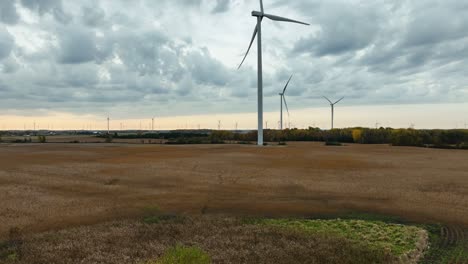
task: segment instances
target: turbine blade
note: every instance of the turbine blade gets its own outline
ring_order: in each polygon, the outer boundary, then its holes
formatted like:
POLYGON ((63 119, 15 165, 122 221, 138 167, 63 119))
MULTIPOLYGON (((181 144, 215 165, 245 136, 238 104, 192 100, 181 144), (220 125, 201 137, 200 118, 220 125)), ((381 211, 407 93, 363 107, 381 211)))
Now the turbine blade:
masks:
POLYGON ((258 30, 258 25, 256 25, 253 33, 252 38, 249 45, 248 49, 243 59, 238 68, 239 69, 240 69, 248 54, 251 48, 257 34, 258 30))
POLYGON ((260 0, 260 4, 261 12, 264 13, 263 1, 261 0, 260 0))
POLYGON ((344 99, 344 97, 342 97, 342 98, 335 102, 334 104, 336 104, 340 102, 340 101, 344 99))
POLYGON ((286 22, 296 23, 306 25, 310 25, 307 23, 303 22, 282 17, 269 14, 264 14, 264 16, 272 20, 286 22))
POLYGON ((329 101, 331 105, 332 103, 327 97, 323 96, 321 97, 325 98, 328 102, 329 101))
POLYGON ((291 75, 285 86, 283 90, 283 94, 284 94, 293 76, 294 75, 291 75))
POLYGON ((283 96, 283 100, 287 111, 289 117, 289 111, 287 103, 284 94, 283 96))

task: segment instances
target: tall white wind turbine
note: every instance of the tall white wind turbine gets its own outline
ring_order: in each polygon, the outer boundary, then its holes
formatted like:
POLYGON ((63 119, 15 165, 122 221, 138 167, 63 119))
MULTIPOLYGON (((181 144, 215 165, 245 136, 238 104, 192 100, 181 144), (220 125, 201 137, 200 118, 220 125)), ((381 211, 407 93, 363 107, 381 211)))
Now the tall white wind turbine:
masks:
POLYGON ((345 98, 343 97, 337 101, 333 103, 331 103, 333 102, 326 97, 324 95, 323 98, 324 98, 330 103, 331 109, 331 129, 335 128, 334 127, 334 106, 342 100, 345 98))
POLYGON ((292 75, 291 75, 284 88, 282 92, 283 93, 279 93, 280 97, 280 130, 283 130, 283 101, 286 108, 289 117, 289 112, 287 103, 285 97, 285 93, 288 86, 292 78, 292 75))
POLYGON ((265 13, 264 14, 263 2, 264 1, 260 0, 260 11, 252 11, 252 16, 257 17, 257 24, 254 30, 253 35, 251 40, 247 51, 243 59, 238 68, 240 68, 245 60, 257 35, 258 35, 257 41, 258 53, 258 141, 258 145, 263 146, 263 88, 262 65, 262 53, 261 24, 264 17, 268 18, 275 21, 296 23, 305 25, 309 25, 309 24, 295 20, 265 13))

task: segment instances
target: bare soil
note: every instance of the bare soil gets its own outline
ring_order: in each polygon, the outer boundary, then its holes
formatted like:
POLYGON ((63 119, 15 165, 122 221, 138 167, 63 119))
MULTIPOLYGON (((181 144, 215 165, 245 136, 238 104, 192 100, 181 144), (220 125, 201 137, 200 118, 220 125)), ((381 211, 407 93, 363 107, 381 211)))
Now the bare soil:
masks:
MULTIPOLYGON (((349 145, 342 147, 329 147, 319 143, 290 143, 286 146, 270 146, 262 148, 246 145, 194 145, 186 146, 114 144, 0 144, 0 238, 7 238, 11 229, 20 228, 22 233, 34 233, 60 229, 141 215, 145 208, 158 207, 165 212, 196 214, 227 214, 235 216, 306 216, 353 211, 377 213, 395 215, 411 220, 425 222, 441 222, 445 224, 463 227, 468 227, 468 151, 431 149, 404 147, 392 147, 385 145, 349 145)), ((448 243, 460 233, 455 230, 447 230, 448 243)))

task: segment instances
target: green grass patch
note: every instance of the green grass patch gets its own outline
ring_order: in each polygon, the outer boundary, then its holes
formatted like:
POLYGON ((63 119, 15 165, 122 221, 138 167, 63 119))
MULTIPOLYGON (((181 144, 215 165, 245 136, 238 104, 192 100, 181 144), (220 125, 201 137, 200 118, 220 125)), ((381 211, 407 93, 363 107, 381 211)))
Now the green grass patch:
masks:
POLYGON ((363 212, 344 212, 346 213, 335 214, 315 215, 309 219, 319 219, 332 220, 337 218, 347 220, 357 220, 374 221, 378 221, 386 223, 397 224, 403 224, 414 225, 409 221, 402 218, 398 216, 391 215, 379 214, 363 212))
POLYGON ((195 246, 189 247, 180 246, 176 246, 169 249, 159 260, 147 262, 147 264, 207 264, 211 263, 211 259, 209 255, 201 249, 195 246))
POLYGON ((444 245, 446 244, 443 237, 441 237, 441 229, 444 225, 436 224, 431 225, 426 225, 422 226, 429 232, 429 240, 430 246, 421 262, 419 263, 423 264, 442 263, 440 264, 448 263, 468 263, 468 238, 463 238, 465 239, 449 245, 444 245))
POLYGON ((402 256, 416 249, 416 244, 423 229, 413 226, 395 224, 391 224, 380 221, 350 220, 337 219, 329 220, 299 220, 277 219, 266 219, 264 220, 257 220, 256 224, 286 228, 312 233, 330 235, 347 239, 372 249, 388 252, 397 257, 402 256))
POLYGON ((158 206, 147 206, 143 208, 143 217, 142 221, 147 224, 156 224, 168 222, 177 223, 183 223, 186 219, 185 217, 181 215, 171 214, 164 213, 158 206))
POLYGON ((0 243, 0 262, 7 261, 7 263, 17 261, 19 258, 19 256, 16 248, 8 245, 5 243, 0 243))
POLYGON ((462 243, 459 243, 455 245, 443 248, 436 246, 430 248, 426 254, 424 258, 420 263, 423 264, 427 264, 438 263, 443 264, 448 263, 446 264, 455 263, 468 263, 468 245, 467 241, 462 243))
MULTIPOLYGON (((451 245, 444 245, 444 238, 441 237, 441 230, 444 225, 438 224, 426 224, 416 223, 400 217, 391 215, 380 214, 361 212, 347 212, 345 213, 335 214, 315 215, 309 219, 325 219, 332 220, 338 218, 348 220, 362 220, 374 222, 382 222, 390 224, 400 224, 416 226, 425 230, 428 232, 429 248, 426 249, 422 258, 419 263, 424 264, 431 264, 436 263, 440 264, 449 263, 468 263, 468 238, 465 237, 464 240, 460 241, 451 245)), ((253 218, 244 219, 244 223, 251 224, 258 222, 258 220, 253 218)))

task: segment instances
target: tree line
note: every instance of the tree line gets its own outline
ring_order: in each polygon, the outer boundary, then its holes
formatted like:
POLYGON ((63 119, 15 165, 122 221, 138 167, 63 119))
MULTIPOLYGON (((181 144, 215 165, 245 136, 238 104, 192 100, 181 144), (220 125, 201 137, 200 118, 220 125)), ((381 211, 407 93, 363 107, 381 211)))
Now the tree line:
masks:
MULTIPOLYGON (((306 129, 264 130, 264 141, 270 142, 305 141, 348 143, 371 144, 388 144, 396 146, 417 146, 447 148, 468 148, 468 130, 464 129, 443 130, 439 129, 430 130, 426 129, 418 130, 410 128, 406 129, 380 128, 376 129, 359 127, 327 130, 323 130, 319 128, 310 127, 306 129)), ((132 139, 136 138, 153 139, 165 139, 170 144, 193 144, 216 143, 234 142, 241 143, 249 143, 257 141, 257 131, 242 132, 238 131, 216 130, 207 130, 195 131, 174 131, 162 133, 122 134, 114 133, 111 138, 132 139)), ((100 135, 100 137, 108 137, 108 135, 100 135)))
MULTIPOLYGON (((309 127, 308 129, 286 129, 282 131, 278 130, 264 130, 264 141, 269 142, 300 141, 309 141, 332 142, 370 144, 390 144, 396 146, 418 146, 448 148, 468 148, 468 130, 459 129, 449 130, 427 130, 405 129, 381 128, 377 129, 365 128, 350 128, 327 130, 309 127)), ((212 131, 209 137, 219 140, 248 141, 255 141, 257 137, 257 132, 253 131, 246 133, 235 133, 231 131, 212 131)))

